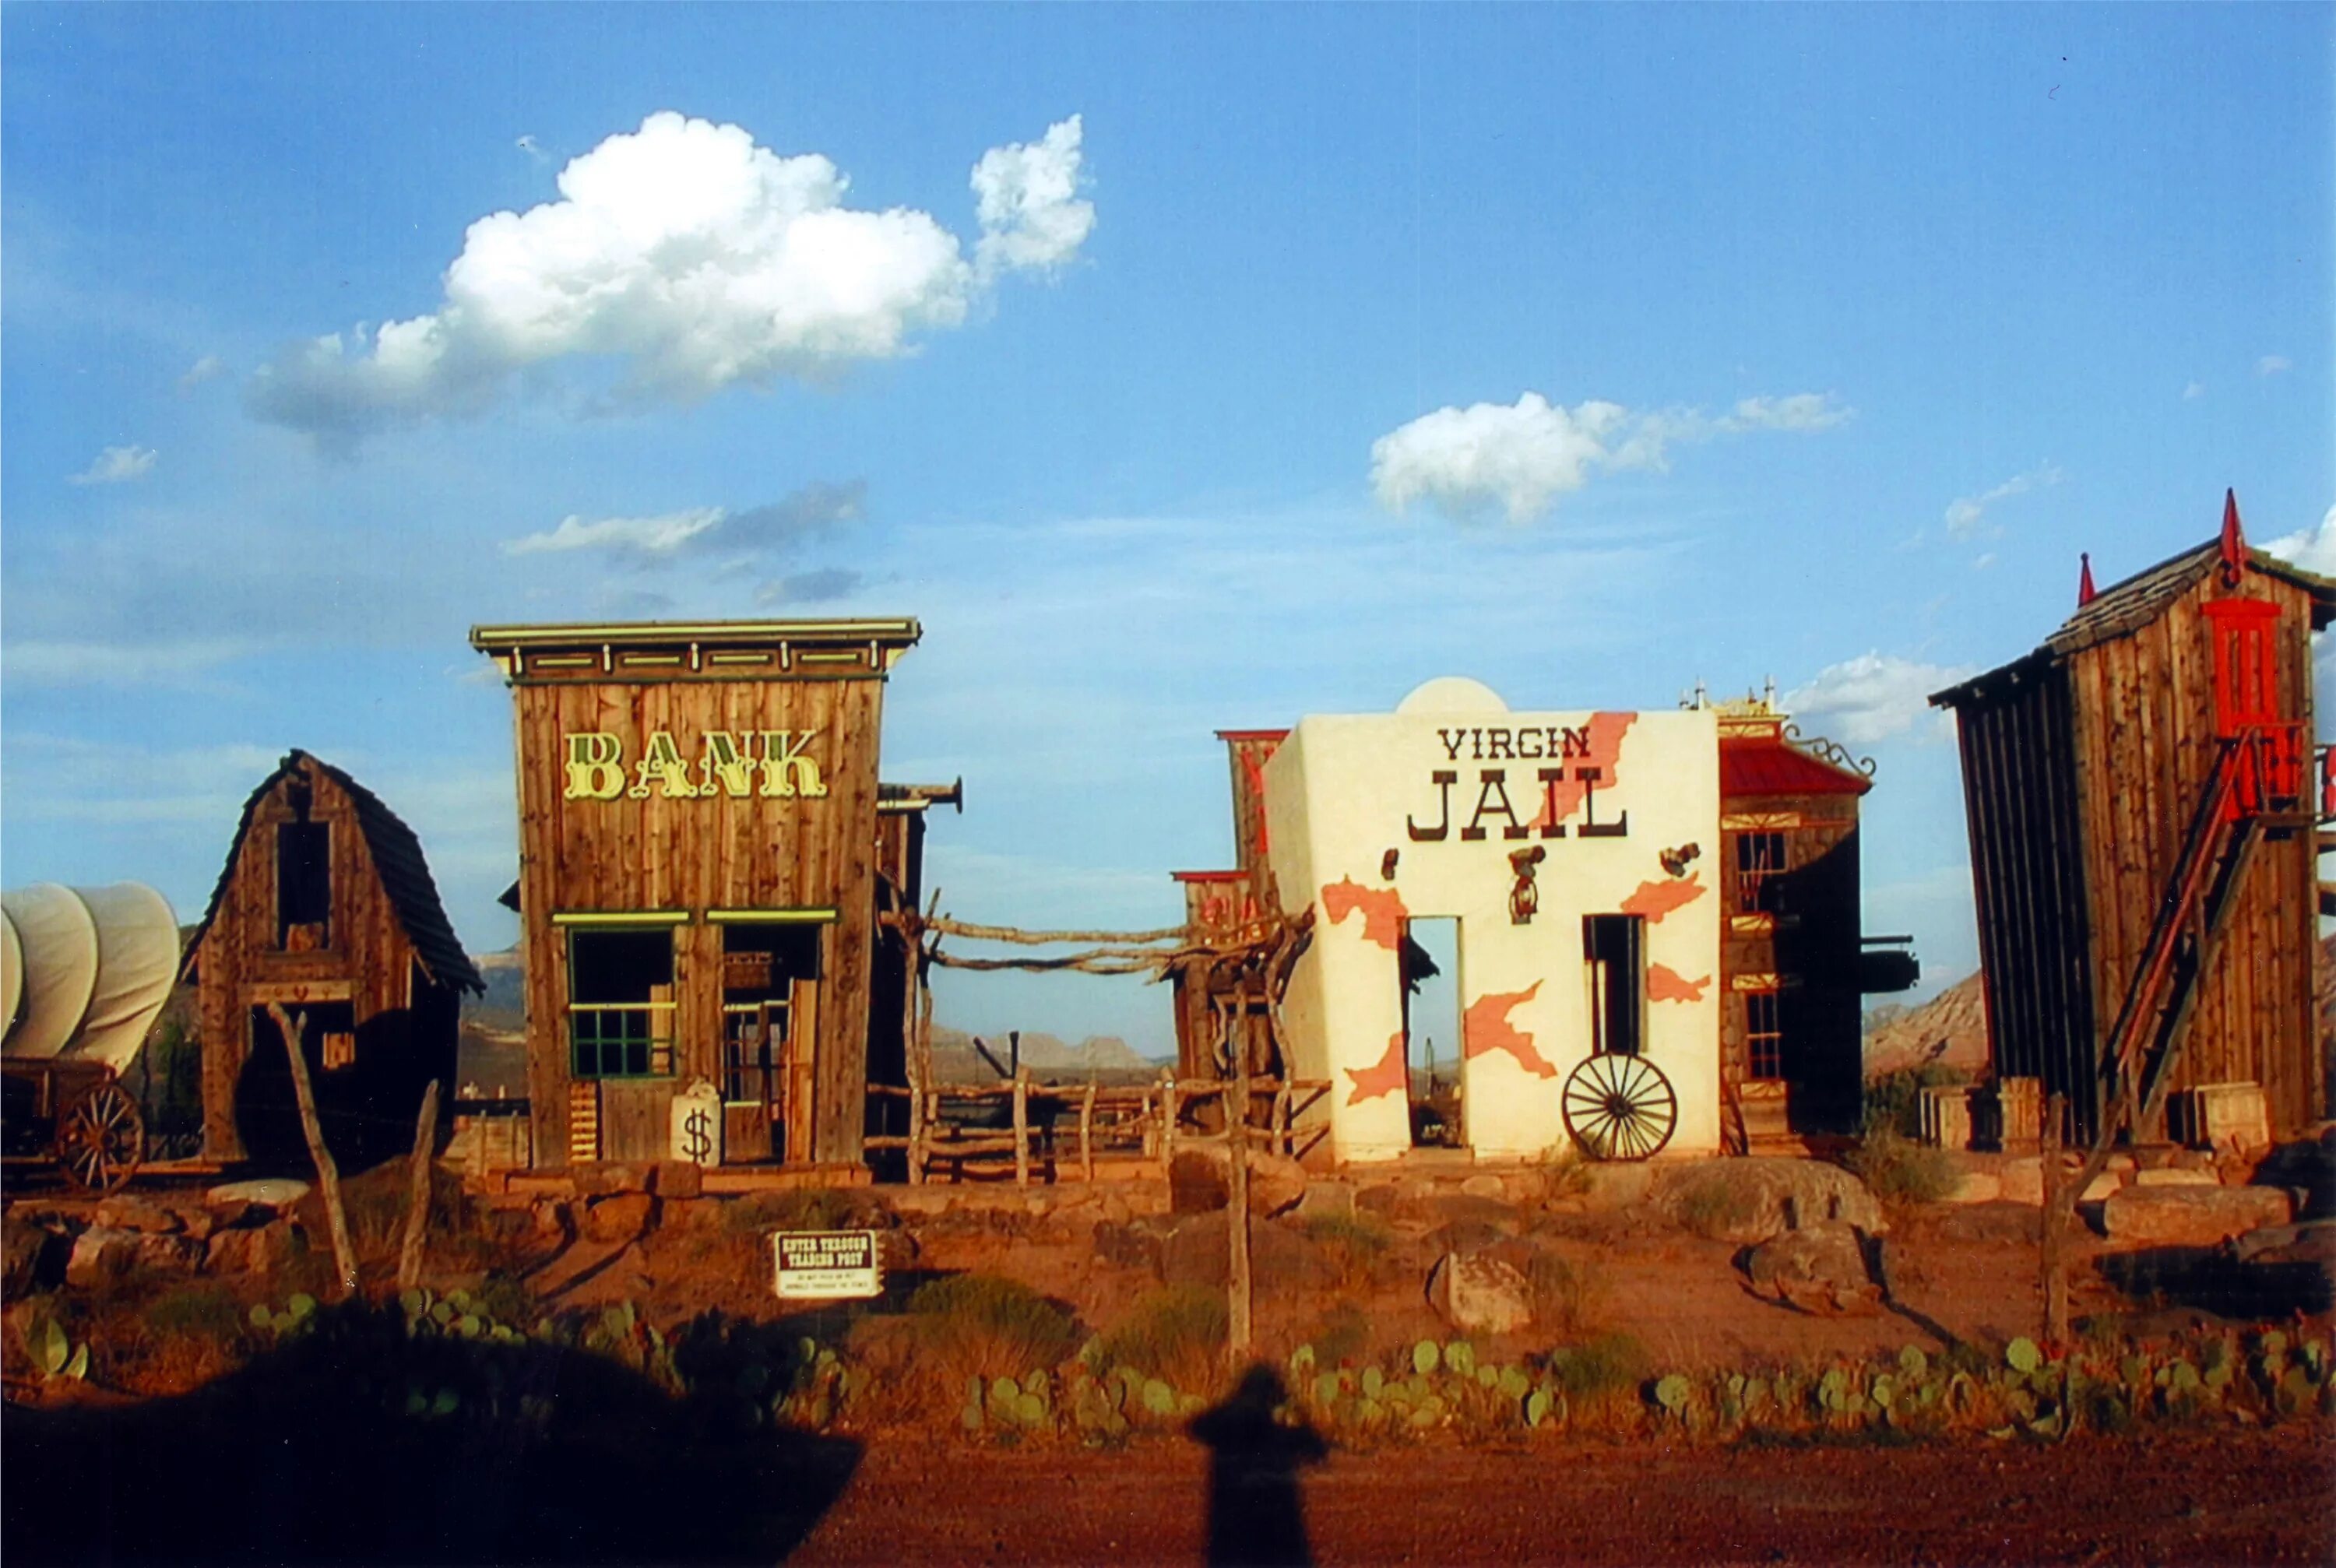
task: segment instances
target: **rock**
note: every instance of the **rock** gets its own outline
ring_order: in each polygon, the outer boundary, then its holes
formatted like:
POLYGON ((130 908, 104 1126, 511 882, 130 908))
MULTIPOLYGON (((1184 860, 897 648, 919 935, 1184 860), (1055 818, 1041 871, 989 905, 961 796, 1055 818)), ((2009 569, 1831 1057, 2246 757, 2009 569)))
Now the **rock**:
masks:
POLYGON ((92 1226, 74 1239, 63 1274, 67 1286, 78 1289, 94 1288, 128 1274, 136 1265, 141 1232, 92 1226))
MULTIPOLYGON (((1159 1272, 1164 1284, 1224 1288, 1231 1270, 1226 1210, 1182 1220, 1160 1242, 1159 1272)), ((1257 1285, 1299 1282, 1312 1261, 1304 1242, 1280 1224, 1252 1224, 1250 1231, 1252 1281, 1257 1285)))
POLYGON ((289 1209, 308 1194, 311 1186, 307 1182, 287 1178, 264 1178, 220 1184, 209 1189, 204 1196, 206 1203, 211 1205, 249 1204, 279 1211, 289 1209))
POLYGON ((565 1235, 571 1230, 570 1208, 567 1203, 557 1199, 547 1199, 535 1202, 530 1210, 534 1228, 539 1234, 546 1236, 565 1235))
POLYGON ((171 1233, 184 1229, 180 1216, 165 1204, 146 1194, 124 1192, 110 1195, 98 1202, 92 1222, 95 1227, 155 1233, 171 1233))
POLYGON ((593 1199, 584 1213, 581 1229, 584 1239, 597 1242, 625 1242, 639 1237, 649 1228, 656 1200, 645 1191, 626 1191, 593 1199))
POLYGON ((1463 1194, 1475 1197, 1500 1200, 1505 1197, 1504 1183, 1499 1176, 1489 1174, 1479 1174, 1466 1178, 1461 1183, 1460 1190, 1463 1194))
POLYGON ((72 1250, 62 1234, 26 1222, 11 1212, 0 1224, 0 1254, 5 1254, 5 1268, 0 1268, 0 1297, 14 1300, 34 1290, 53 1286, 63 1280, 65 1262, 72 1250))
POLYGON ((1330 1178, 1311 1179, 1296 1212, 1302 1217, 1320 1215, 1352 1215, 1356 1210, 1356 1189, 1351 1183, 1330 1178))
POLYGON ((1090 1242, 1095 1253, 1105 1264, 1153 1271, 1161 1266, 1162 1240, 1159 1234, 1138 1225, 1105 1221, 1096 1224, 1090 1242))
POLYGON ((641 1194, 648 1193, 656 1165, 639 1162, 589 1162, 572 1165, 569 1171, 573 1192, 579 1197, 592 1198, 623 1194, 641 1194))
POLYGON ((658 1164, 655 1172, 655 1190, 659 1198, 689 1200, 699 1197, 703 1190, 703 1167, 689 1161, 669 1161, 658 1164))
POLYGON ((2251 1231, 2289 1222, 2292 1201, 2284 1190, 2268 1187, 2152 1186, 2127 1188, 2108 1198, 2102 1209, 2103 1230, 2113 1240, 2153 1245, 2210 1246, 2251 1231))
POLYGON ((1172 1213, 1198 1214, 1224 1209, 1230 1199, 1224 1165, 1202 1150, 1189 1149, 1178 1152, 1171 1162, 1168 1174, 1172 1213))
POLYGON ((1392 1184, 1377 1183, 1357 1188, 1353 1193, 1351 1207, 1356 1211, 1387 1217, 1392 1214, 1397 1202, 1397 1191, 1392 1184))
POLYGON ((1886 1228, 1879 1203, 1860 1180, 1844 1168, 1815 1160, 1771 1157, 1707 1159, 1662 1167, 1653 1174, 1650 1200, 1670 1220, 1708 1238, 1742 1244, 1762 1242, 1798 1223, 1803 1230, 1828 1221, 1847 1223, 1872 1234, 1886 1228))
POLYGON ((223 1230, 209 1237, 205 1261, 206 1270, 214 1273, 248 1273, 269 1278, 287 1267, 302 1249, 297 1228, 289 1223, 272 1223, 260 1226, 223 1230))
POLYGON ((1657 1167, 1643 1162, 1591 1162, 1580 1166, 1582 1207, 1590 1212, 1608 1212, 1634 1206, 1647 1200, 1655 1184, 1657 1167))
POLYGON ((1955 1184, 1940 1199, 1943 1203, 1956 1204, 1983 1203, 1997 1201, 2002 1196, 2002 1183, 2000 1175, 1991 1172, 1972 1170, 1960 1173, 1955 1184))
POLYGON ((1427 1277, 1426 1293, 1431 1305, 1446 1322, 1463 1332, 1495 1335, 1516 1332, 1532 1325, 1532 1290, 1523 1274, 1509 1263, 1481 1252, 1445 1252, 1427 1277))
POLYGON ((1782 1303, 1821 1315, 1870 1315, 1882 1310, 1883 1290, 1869 1271, 1864 1236, 1859 1228, 1842 1221, 1825 1221, 1784 1232, 1751 1249, 1744 1259, 1744 1269, 1755 1290, 1782 1303))
MULTIPOLYGON (((264 1223, 273 1216, 274 1211, 244 1200, 234 1200, 222 1203, 208 1203, 202 1213, 208 1228, 201 1232, 206 1239, 221 1231, 264 1223)), ((190 1234, 194 1229, 190 1222, 190 1234)))
MULTIPOLYGON (((1230 1157, 1222 1144, 1179 1151, 1170 1165, 1171 1212, 1178 1213, 1209 1213, 1224 1208, 1230 1198, 1230 1157)), ((1249 1206, 1253 1215, 1270 1218, 1297 1206, 1305 1196, 1309 1178, 1299 1162, 1278 1154, 1251 1150, 1248 1159, 1249 1206)))
POLYGON ((1526 1217, 1514 1206, 1499 1199, 1468 1193, 1465 1192, 1439 1194, 1425 1206, 1436 1219, 1448 1224, 1470 1224, 1486 1227, 1513 1236, 1523 1230, 1526 1217))
POLYGON ((133 1269, 141 1274, 192 1272, 201 1268, 207 1258, 207 1242, 184 1233, 141 1232, 133 1252, 133 1269))
POLYGON ((2214 1171, 2170 1166, 2139 1170, 2133 1174, 2132 1184, 2137 1187, 2158 1186, 2217 1186, 2221 1184, 2214 1171))
POLYGON ((2125 1186, 2125 1174, 2106 1168, 2081 1193, 2078 1201, 2081 1203, 2104 1203, 2125 1186))

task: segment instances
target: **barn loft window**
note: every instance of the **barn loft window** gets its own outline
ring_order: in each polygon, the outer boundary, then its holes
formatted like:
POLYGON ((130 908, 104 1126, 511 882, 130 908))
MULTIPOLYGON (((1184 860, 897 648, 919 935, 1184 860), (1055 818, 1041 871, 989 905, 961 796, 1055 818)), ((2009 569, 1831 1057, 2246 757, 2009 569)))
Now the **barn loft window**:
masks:
POLYGON ((597 926, 569 930, 569 1010, 572 1073, 578 1078, 634 1077, 672 1074, 675 960, 672 924, 647 927, 597 926))
POLYGON ((1784 1078, 1781 993, 1771 990, 1744 993, 1749 1076, 1752 1080, 1773 1081, 1784 1078))
POLYGON ((784 1105, 790 1046, 802 1046, 814 1027, 815 985, 820 977, 821 930, 820 925, 754 922, 723 924, 724 1099, 729 1104, 763 1105, 777 1113, 784 1105))
POLYGON ((1592 1048, 1595 1053, 1639 1054, 1644 1040, 1644 917, 1617 914, 1591 914, 1583 918, 1583 946, 1592 1031, 1592 1048))
POLYGON ((278 823, 276 839, 277 899, 277 947, 281 951, 321 950, 330 946, 330 826, 326 823, 299 821, 278 823))
POLYGON ((1748 832, 1736 834, 1736 863, 1738 913, 1776 913, 1781 888, 1776 879, 1786 868, 1786 837, 1782 832, 1748 832))

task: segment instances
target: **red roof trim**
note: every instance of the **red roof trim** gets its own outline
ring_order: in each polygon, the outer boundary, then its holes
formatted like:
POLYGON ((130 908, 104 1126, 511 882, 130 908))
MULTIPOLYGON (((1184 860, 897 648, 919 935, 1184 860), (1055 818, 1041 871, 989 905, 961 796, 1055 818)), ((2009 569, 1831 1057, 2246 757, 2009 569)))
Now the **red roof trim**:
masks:
POLYGON ((1270 729, 1224 729, 1214 732, 1217 738, 1230 742, 1252 741, 1283 741, 1291 732, 1287 728, 1270 729))
POLYGON ((1245 881, 1249 873, 1239 870, 1222 871, 1179 871, 1171 872, 1172 878, 1180 883, 1212 883, 1245 881))
POLYGON ((1812 756, 1771 735, 1723 738, 1719 745, 1720 787, 1722 797, 1825 794, 1863 795, 1873 786, 1870 778, 1812 756))

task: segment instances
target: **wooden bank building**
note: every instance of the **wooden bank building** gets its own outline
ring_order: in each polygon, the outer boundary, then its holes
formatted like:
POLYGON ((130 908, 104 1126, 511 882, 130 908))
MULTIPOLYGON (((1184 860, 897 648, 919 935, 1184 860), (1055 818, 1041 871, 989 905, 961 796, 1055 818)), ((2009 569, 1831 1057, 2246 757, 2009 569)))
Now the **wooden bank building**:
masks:
POLYGON ((879 784, 881 699, 891 667, 920 637, 915 619, 474 627, 472 645, 495 661, 514 695, 521 860, 516 892, 526 981, 529 1115, 534 1166, 685 1159, 706 1166, 863 1168, 862 1141, 897 1105, 881 1100, 871 1116, 868 1085, 905 1083, 902 1014, 908 950, 879 916, 917 900, 925 808, 955 790, 879 784))

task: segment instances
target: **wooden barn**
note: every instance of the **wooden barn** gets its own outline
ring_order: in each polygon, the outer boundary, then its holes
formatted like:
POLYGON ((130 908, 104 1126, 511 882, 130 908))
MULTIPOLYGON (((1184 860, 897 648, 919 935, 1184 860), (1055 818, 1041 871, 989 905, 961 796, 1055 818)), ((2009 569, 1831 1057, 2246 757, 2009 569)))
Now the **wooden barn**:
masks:
POLYGON ((960 798, 957 788, 879 785, 881 699, 890 669, 920 636, 914 619, 476 627, 470 640, 504 673, 515 702, 530 1108, 535 1166, 683 1159, 711 1166, 820 1167, 861 1175, 864 1135, 891 1130, 889 1100, 871 1110, 869 1085, 906 1085, 903 1030, 908 949, 879 919, 920 897, 925 810, 960 798))
POLYGON ((1993 1069, 2068 1097, 2070 1134, 2091 1142, 2107 1129, 2148 1144, 2168 1138, 2168 1105, 2198 1106, 2195 1092, 2259 1094, 2265 1132, 2289 1135, 2328 1114, 2327 1066, 2313 1016, 2315 818, 2328 820, 2313 778, 2312 635, 2336 618, 2336 584, 2245 545, 2234 497, 2227 497, 2221 535, 2096 593, 2087 561, 2076 612, 2034 652, 1932 696, 1958 717, 1993 1069))
POLYGON ((218 885, 187 949, 183 977, 198 981, 203 1047, 204 1157, 211 1162, 307 1163, 282 1037, 268 1010, 274 1003, 298 1027, 328 1144, 342 1162, 358 1168, 410 1146, 424 1088, 434 1078, 453 1088, 461 992, 484 990, 484 983, 451 930, 417 837, 381 800, 342 771, 295 749, 247 800, 218 885))

